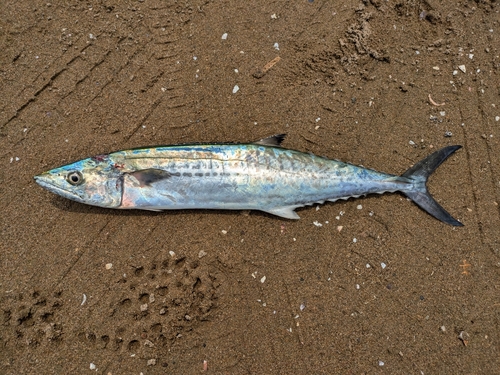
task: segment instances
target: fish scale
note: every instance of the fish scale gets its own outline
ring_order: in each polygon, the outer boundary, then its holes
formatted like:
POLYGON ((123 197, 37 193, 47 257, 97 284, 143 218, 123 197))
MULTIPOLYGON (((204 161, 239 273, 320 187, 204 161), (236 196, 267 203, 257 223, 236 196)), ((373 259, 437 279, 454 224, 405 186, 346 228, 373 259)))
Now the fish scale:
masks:
POLYGON ((102 207, 129 209, 141 209, 158 211, 173 209, 210 209, 259 210, 290 219, 298 219, 295 209, 303 206, 370 194, 400 191, 433 216, 451 225, 461 225, 434 200, 427 191, 426 182, 430 174, 450 155, 461 146, 448 146, 430 155, 400 176, 385 173, 347 163, 280 147, 285 135, 278 135, 248 144, 199 144, 162 146, 119 151, 86 159, 51 170, 35 177, 36 182, 50 191, 79 202, 102 207))

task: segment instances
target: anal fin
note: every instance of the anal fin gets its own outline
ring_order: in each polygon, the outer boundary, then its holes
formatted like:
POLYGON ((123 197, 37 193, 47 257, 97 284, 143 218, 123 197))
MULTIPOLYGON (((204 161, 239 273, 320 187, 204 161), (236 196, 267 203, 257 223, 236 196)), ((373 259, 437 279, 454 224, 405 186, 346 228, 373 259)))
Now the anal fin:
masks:
POLYGON ((292 219, 296 220, 301 218, 299 216, 294 210, 299 206, 286 206, 282 207, 278 207, 273 209, 267 210, 261 210, 268 213, 274 215, 288 219, 292 219))

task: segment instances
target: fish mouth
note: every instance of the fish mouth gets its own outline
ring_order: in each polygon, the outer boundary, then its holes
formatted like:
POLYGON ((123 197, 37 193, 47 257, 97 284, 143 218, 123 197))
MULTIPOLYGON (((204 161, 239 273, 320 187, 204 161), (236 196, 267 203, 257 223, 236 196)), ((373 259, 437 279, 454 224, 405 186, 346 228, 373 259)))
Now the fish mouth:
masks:
POLYGON ((51 192, 66 198, 69 199, 80 202, 83 200, 79 194, 69 191, 60 187, 56 184, 52 182, 49 176, 43 174, 41 175, 34 176, 35 182, 42 187, 51 192))

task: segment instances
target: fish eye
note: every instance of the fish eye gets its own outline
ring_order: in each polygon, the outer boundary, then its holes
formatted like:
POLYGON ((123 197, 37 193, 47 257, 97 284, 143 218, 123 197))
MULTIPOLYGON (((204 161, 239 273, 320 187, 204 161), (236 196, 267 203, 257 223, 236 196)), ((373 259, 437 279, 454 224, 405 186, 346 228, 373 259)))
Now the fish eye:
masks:
POLYGON ((66 176, 66 180, 72 185, 77 186, 75 185, 79 185, 84 181, 83 176, 80 171, 75 171, 70 173, 66 176))

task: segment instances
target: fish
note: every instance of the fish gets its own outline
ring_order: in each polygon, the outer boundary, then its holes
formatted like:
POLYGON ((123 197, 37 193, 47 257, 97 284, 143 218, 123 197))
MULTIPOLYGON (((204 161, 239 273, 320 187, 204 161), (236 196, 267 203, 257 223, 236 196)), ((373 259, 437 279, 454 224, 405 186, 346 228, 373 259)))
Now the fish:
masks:
POLYGON ((405 195, 422 209, 437 219, 453 226, 463 226, 461 222, 453 218, 430 194, 426 185, 429 176, 451 155, 462 147, 458 145, 447 146, 429 155, 399 176, 385 173, 348 163, 281 147, 286 134, 279 134, 250 143, 184 144, 129 149, 90 157, 48 171, 34 177, 36 183, 51 192, 77 202, 100 207, 122 209, 138 209, 156 211, 180 209, 257 210, 288 219, 299 219, 296 208, 376 193, 399 192, 405 195))

